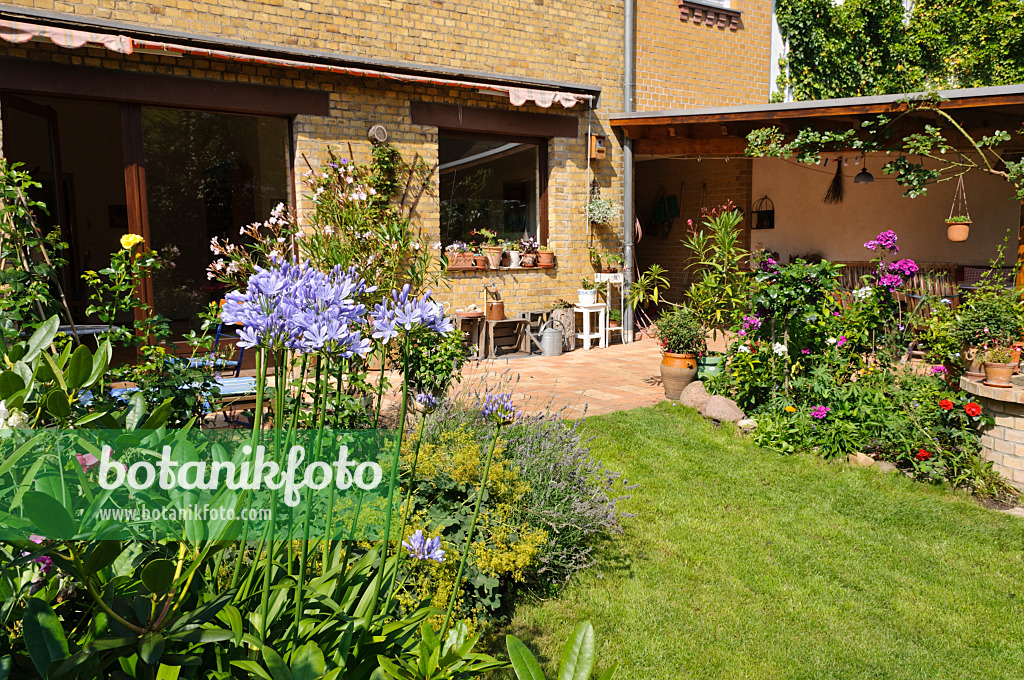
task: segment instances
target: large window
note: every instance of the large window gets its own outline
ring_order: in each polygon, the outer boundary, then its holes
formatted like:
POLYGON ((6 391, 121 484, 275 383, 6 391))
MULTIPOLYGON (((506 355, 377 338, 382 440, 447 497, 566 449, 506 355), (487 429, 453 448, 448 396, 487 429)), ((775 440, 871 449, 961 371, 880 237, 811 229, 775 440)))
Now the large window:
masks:
POLYGON ((546 240, 546 209, 542 177, 546 167, 545 139, 447 133, 443 129, 439 134, 440 209, 441 239, 443 243, 475 240, 472 232, 484 229, 495 231, 502 240, 516 240, 525 236, 546 240))

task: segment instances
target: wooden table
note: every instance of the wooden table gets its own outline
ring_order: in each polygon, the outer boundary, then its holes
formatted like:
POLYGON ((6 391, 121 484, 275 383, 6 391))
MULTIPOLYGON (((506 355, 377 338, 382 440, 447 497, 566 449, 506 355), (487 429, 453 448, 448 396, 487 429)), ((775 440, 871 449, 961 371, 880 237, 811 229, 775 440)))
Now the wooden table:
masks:
POLYGON ((483 316, 457 316, 459 327, 467 336, 467 346, 472 349, 470 354, 470 358, 480 360, 484 358, 486 329, 483 316))

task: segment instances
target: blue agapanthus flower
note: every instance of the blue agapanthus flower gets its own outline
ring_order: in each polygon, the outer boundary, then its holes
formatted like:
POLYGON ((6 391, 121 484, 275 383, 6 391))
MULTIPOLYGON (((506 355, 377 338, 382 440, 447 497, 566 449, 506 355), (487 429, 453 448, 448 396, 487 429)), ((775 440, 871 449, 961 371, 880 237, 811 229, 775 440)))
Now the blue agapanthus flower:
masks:
POLYGON ((423 410, 427 412, 435 410, 439 404, 438 399, 431 394, 427 393, 420 393, 415 396, 415 403, 423 410))
POLYGON ((357 301, 360 295, 373 291, 359 275, 354 267, 347 270, 337 266, 326 274, 311 267, 307 261, 298 264, 276 260, 270 268, 258 267, 247 283, 246 290, 229 293, 221 313, 223 322, 240 324, 240 347, 259 347, 296 350, 305 353, 335 353, 345 357, 367 354, 370 348, 370 340, 362 337, 360 329, 366 322, 366 306, 357 301))
POLYGON ((503 424, 513 421, 522 417, 522 412, 515 409, 511 393, 501 393, 497 394, 488 394, 485 398, 481 411, 482 416, 487 419, 503 424))
POLYGON ((396 337, 403 331, 408 332, 418 325, 443 334, 451 333, 455 329, 452 321, 445 315, 442 306, 431 299, 431 291, 427 290, 421 297, 410 296, 411 288, 410 284, 405 284, 401 291, 392 290, 392 300, 385 300, 376 306, 370 317, 374 338, 387 342, 396 337))
POLYGON ((439 536, 433 538, 427 539, 422 530, 417 530, 407 541, 403 541, 402 545, 408 550, 411 557, 421 560, 432 560, 440 563, 445 561, 445 551, 440 548, 440 544, 441 540, 439 536))

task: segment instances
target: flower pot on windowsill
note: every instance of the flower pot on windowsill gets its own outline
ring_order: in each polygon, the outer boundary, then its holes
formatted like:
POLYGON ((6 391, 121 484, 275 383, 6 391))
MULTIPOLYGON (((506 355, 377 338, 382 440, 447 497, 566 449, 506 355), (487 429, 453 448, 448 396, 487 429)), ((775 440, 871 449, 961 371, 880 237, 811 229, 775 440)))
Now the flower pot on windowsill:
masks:
POLYGON ((947 239, 952 242, 962 242, 967 240, 969 233, 971 222, 953 222, 947 221, 947 239))
POLYGON ((507 268, 511 266, 511 259, 508 252, 506 252, 501 255, 500 266, 503 268, 507 268))
POLYGON ((504 250, 503 246, 484 246, 482 249, 487 260, 487 266, 492 269, 498 269, 501 264, 501 260, 504 250))
POLYGON ((554 253, 542 251, 537 254, 537 267, 550 268, 555 266, 554 261, 554 253))
POLYGON ((583 307, 596 304, 597 302, 597 290, 593 289, 582 289, 578 289, 578 297, 580 306, 583 307))
POLYGON ((521 266, 525 268, 532 268, 536 266, 536 253, 524 253, 521 257, 521 266))
POLYGON ((984 384, 993 387, 1008 388, 1012 386, 1010 379, 1017 364, 1015 363, 999 363, 985 362, 983 366, 985 378, 984 384))
POLYGON ((474 257, 477 270, 486 270, 488 267, 488 259, 486 255, 480 254, 476 254, 474 257))
POLYGON ((476 269, 475 257, 472 253, 455 253, 453 257, 450 260, 448 270, 461 271, 476 269))
POLYGON ((506 254, 509 258, 509 262, 508 266, 511 268, 518 268, 522 266, 522 253, 519 251, 512 250, 514 251, 507 251, 506 254))
POLYGON ((660 370, 666 398, 674 401, 678 400, 684 388, 696 378, 698 369, 697 364, 697 358, 692 354, 679 354, 663 352, 660 370))

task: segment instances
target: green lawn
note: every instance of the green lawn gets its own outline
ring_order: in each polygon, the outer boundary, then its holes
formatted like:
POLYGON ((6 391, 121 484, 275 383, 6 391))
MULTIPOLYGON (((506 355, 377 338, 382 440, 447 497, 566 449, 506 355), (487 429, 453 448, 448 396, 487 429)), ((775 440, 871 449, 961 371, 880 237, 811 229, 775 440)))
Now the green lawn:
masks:
POLYGON ((640 485, 624 508, 637 516, 626 521, 626 534, 613 541, 600 563, 553 600, 522 604, 510 629, 547 659, 548 678, 565 638, 579 620, 590 618, 596 629, 598 671, 618 660, 620 680, 783 678, 990 678, 1003 680, 1024 674, 1024 520, 982 508, 947 491, 869 469, 854 469, 805 456, 785 457, 758 449, 730 428, 716 428, 685 408, 667 402, 658 406, 587 419, 596 456, 640 485))

